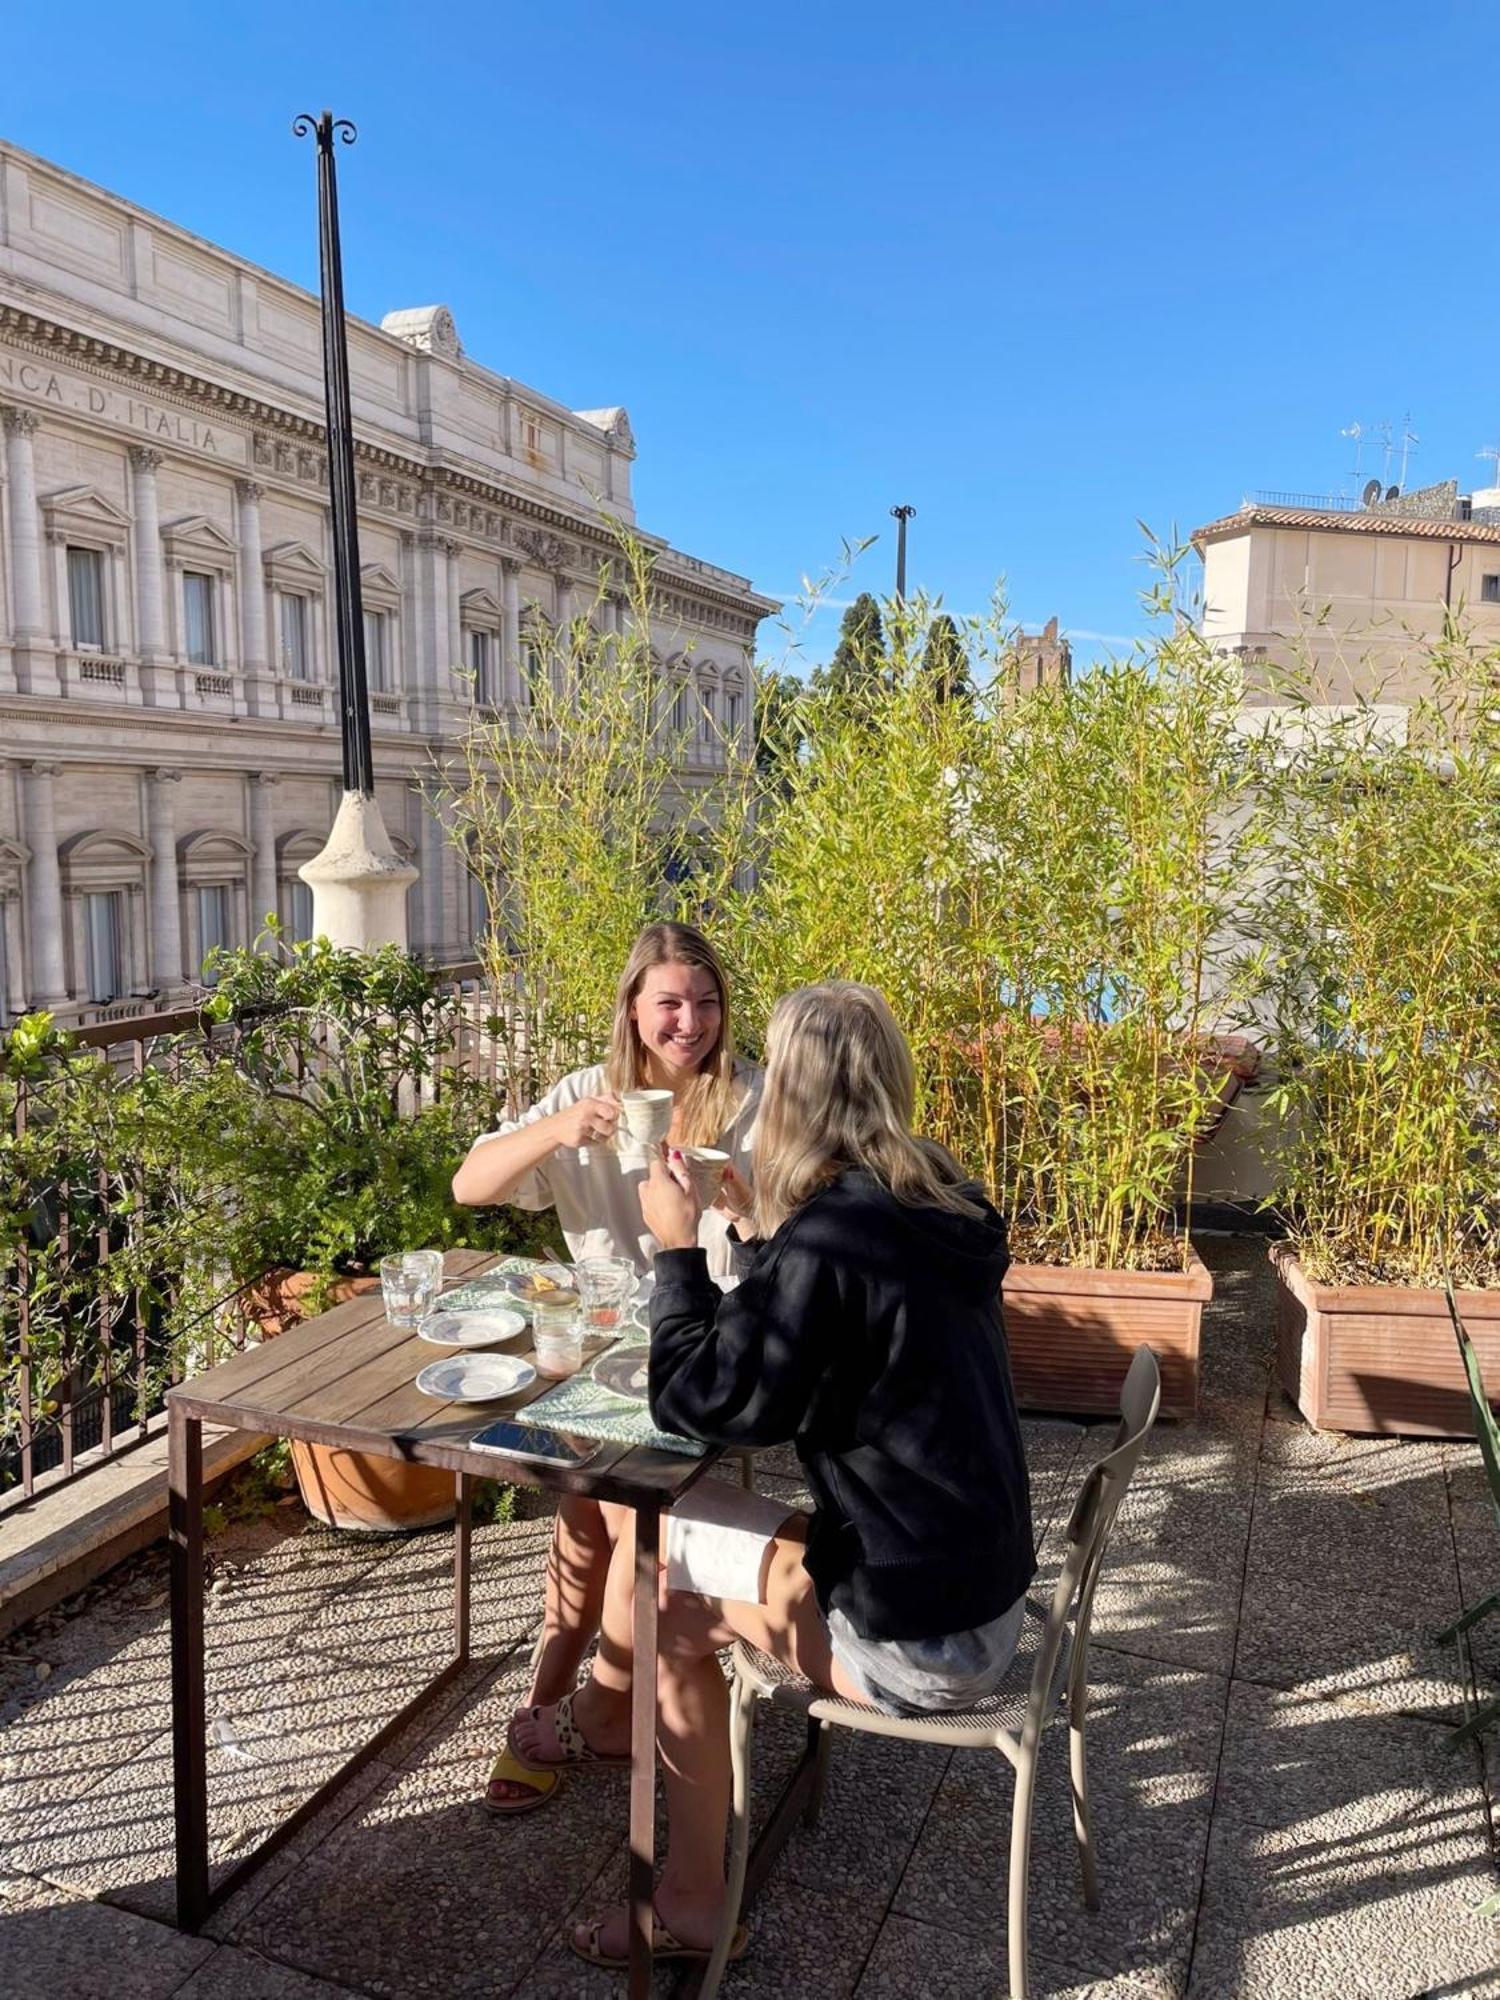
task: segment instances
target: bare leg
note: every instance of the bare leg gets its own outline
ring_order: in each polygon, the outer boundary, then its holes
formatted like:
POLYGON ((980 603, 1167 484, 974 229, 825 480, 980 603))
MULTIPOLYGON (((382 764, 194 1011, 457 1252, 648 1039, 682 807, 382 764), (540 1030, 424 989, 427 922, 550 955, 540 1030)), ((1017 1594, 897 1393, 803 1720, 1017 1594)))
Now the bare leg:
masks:
POLYGON ((527 1703, 552 1703, 574 1688, 584 1656, 600 1625, 613 1546, 610 1520, 599 1503, 573 1495, 563 1495, 559 1504, 546 1570, 542 1648, 533 1675, 527 1703))
MULTIPOLYGON (((761 1603, 753 1605, 678 1593, 668 1595, 659 1636, 659 1734, 669 1811, 669 1846, 656 1900, 661 1920, 684 1943, 708 1948, 716 1935, 724 1894, 723 1852, 731 1782, 728 1734, 728 1690, 714 1654, 740 1636, 786 1661, 818 1684, 857 1698, 859 1693, 833 1663, 827 1632, 802 1561, 804 1522, 789 1521, 768 1552, 761 1603)), ((624 1909, 611 1914, 600 1932, 602 1950, 623 1955, 627 1938, 624 1909)), ((601 1642, 600 1662, 579 1697, 580 1705, 591 1690, 617 1701, 614 1689, 598 1687, 602 1678, 614 1679, 601 1642)), ((606 1633, 611 1623, 614 1575, 604 1617, 606 1633)))
MULTIPOLYGON (((629 1511, 602 1505, 576 1495, 561 1496, 547 1561, 542 1642, 525 1705, 552 1704, 575 1688, 583 1657, 599 1629, 618 1520, 629 1511)), ((511 1768, 508 1775, 503 1757, 494 1768, 486 1785, 486 1798, 496 1807, 523 1805, 537 1797, 537 1784, 511 1768)), ((546 1779, 549 1790, 557 1780, 546 1779)))
MULTIPOLYGON (((589 1746, 601 1754, 623 1754, 629 1751, 634 1561, 634 1514, 632 1509, 605 1503, 597 1508, 613 1554, 600 1576, 599 1644, 591 1674, 574 1696, 573 1719, 589 1746)), ((540 1692, 540 1670, 534 1681, 532 1702, 511 1725, 511 1739, 518 1756, 541 1768, 559 1761, 560 1750, 551 1713, 557 1699, 574 1688, 576 1666, 573 1677, 551 1694, 540 1692), (542 1713, 530 1712, 538 1704, 542 1713)))

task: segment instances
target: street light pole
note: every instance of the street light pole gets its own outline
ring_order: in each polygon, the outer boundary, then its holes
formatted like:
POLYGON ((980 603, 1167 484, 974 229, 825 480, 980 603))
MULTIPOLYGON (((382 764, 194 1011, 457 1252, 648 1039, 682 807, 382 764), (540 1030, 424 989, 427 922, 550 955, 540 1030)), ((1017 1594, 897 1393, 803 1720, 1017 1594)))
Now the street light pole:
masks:
POLYGON ((335 136, 347 145, 357 137, 354 125, 325 110, 319 118, 299 113, 291 126, 295 137, 315 136, 317 144, 323 363, 334 569, 334 604, 344 793, 324 850, 297 871, 313 890, 313 932, 340 947, 366 951, 387 943, 407 946, 406 892, 418 874, 393 848, 375 794, 359 561, 352 422, 334 150, 335 136))
POLYGON ((891 506, 889 512, 898 522, 898 533, 896 579, 896 596, 899 601, 904 602, 906 591, 906 545, 908 520, 914 516, 917 510, 911 504, 891 506))
POLYGON ((295 137, 315 134, 317 146, 323 363, 334 568, 334 601, 339 683, 344 790, 372 798, 374 784, 358 550, 352 429, 334 139, 352 145, 357 135, 353 124, 325 110, 319 119, 301 113, 292 124, 295 137))

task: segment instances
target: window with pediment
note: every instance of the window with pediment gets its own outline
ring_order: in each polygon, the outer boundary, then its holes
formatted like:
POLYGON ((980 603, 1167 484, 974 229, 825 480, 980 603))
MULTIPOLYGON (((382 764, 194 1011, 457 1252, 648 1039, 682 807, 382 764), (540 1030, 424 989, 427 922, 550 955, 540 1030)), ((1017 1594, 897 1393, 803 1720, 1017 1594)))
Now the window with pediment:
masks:
POLYGON ((297 682, 311 682, 323 679, 321 634, 322 614, 326 585, 326 565, 303 543, 286 541, 266 551, 263 558, 266 581, 272 593, 278 666, 284 677, 297 682))
POLYGON ((465 593, 461 599, 462 659, 465 671, 472 681, 473 700, 481 706, 498 706, 502 700, 501 643, 503 620, 501 605, 490 591, 475 588, 465 593))
POLYGON ((128 515, 92 486, 72 486, 48 494, 40 502, 47 540, 56 555, 55 585, 59 612, 57 629, 76 650, 98 652, 117 648, 121 642, 125 608, 121 571, 130 527, 128 515))
POLYGON ((174 649, 178 657, 195 666, 219 667, 231 658, 232 604, 237 552, 233 538, 206 516, 194 514, 163 525, 162 544, 169 585, 169 608, 174 627, 174 649))

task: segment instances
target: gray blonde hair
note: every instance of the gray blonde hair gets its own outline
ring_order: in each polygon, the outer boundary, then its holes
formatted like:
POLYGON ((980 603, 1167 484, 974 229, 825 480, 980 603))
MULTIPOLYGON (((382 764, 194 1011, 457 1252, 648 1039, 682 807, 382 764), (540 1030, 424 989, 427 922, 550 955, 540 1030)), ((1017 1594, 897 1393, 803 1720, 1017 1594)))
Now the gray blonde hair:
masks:
POLYGON ((830 982, 796 989, 776 1002, 768 1029, 766 1081, 754 1136, 756 1230, 769 1238, 791 1214, 846 1167, 867 1169, 902 1203, 977 1217, 984 1211, 963 1190, 961 1169, 940 1147, 912 1135, 916 1075, 908 1046, 886 1000, 875 988, 852 982, 830 982))
POLYGON ((744 1084, 736 1077, 728 987, 723 965, 708 939, 693 926, 664 920, 647 925, 637 936, 618 985, 605 1078, 607 1087, 616 1093, 642 1088, 649 1083, 647 1055, 633 1017, 633 1004, 649 969, 675 963, 707 972, 715 984, 721 1008, 720 1034, 714 1047, 708 1051, 684 1093, 679 1126, 681 1144, 714 1145, 722 1136, 744 1096, 744 1084))

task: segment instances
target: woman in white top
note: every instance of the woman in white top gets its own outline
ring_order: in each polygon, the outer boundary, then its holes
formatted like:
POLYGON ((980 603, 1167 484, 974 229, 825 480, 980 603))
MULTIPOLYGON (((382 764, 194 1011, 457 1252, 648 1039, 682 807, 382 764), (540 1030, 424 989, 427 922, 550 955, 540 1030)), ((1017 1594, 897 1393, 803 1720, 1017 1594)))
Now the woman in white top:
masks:
MULTIPOLYGON (((712 1145, 731 1154, 721 1209, 704 1212, 697 1235, 714 1275, 731 1275, 728 1223, 749 1207, 750 1146, 763 1072, 733 1056, 727 981, 708 939, 691 926, 665 922, 648 925, 637 938, 619 983, 608 1060, 565 1077, 529 1112, 477 1140, 452 1181, 455 1200, 474 1207, 513 1203, 532 1211, 554 1207, 572 1256, 613 1255, 627 1258, 645 1275, 659 1245, 643 1224, 639 1193, 648 1168, 613 1149, 622 1091, 669 1088, 674 1096, 670 1146, 712 1145)), ((527 1706, 553 1702, 573 1690, 584 1653, 598 1630, 611 1551, 611 1538, 597 1504, 568 1494, 560 1500, 547 1572, 544 1631, 527 1706)), ((556 1786, 558 1773, 534 1771, 503 1750, 494 1762, 484 1798, 493 1811, 512 1813, 543 1803, 556 1786)))

